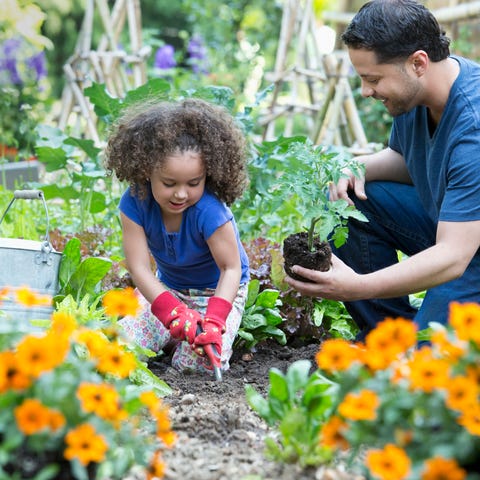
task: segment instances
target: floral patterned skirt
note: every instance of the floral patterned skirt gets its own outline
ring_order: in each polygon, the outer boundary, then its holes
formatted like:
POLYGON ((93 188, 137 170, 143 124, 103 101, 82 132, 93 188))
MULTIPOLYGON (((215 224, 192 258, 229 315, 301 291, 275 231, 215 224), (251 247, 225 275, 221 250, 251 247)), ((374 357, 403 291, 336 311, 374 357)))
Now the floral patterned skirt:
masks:
MULTIPOLYGON (((119 322, 128 338, 142 347, 147 348, 155 352, 161 352, 164 347, 175 342, 168 330, 151 312, 151 305, 136 288, 136 291, 141 307, 140 313, 136 317, 128 316, 122 318, 119 322)), ((233 352, 233 344, 240 326, 246 301, 247 285, 245 284, 240 286, 236 297, 232 305, 232 309, 226 321, 226 330, 222 337, 221 369, 224 371, 229 369, 229 361, 233 352)), ((172 366, 180 371, 193 370, 213 373, 209 363, 208 358, 197 355, 192 349, 188 341, 178 342, 172 357, 172 366)), ((188 308, 194 309, 204 316, 207 307, 208 299, 216 293, 214 289, 199 290, 193 289, 179 291, 171 289, 171 292, 186 304, 188 308)))

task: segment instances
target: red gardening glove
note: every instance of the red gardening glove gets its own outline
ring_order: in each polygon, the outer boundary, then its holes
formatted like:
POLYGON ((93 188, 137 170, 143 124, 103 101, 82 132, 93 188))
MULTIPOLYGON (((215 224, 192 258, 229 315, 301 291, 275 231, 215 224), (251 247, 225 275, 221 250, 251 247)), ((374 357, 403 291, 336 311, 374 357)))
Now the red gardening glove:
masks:
POLYGON ((200 320, 201 331, 195 338, 193 345, 195 352, 201 356, 205 355, 203 345, 212 344, 215 348, 219 356, 221 355, 222 339, 222 335, 225 331, 226 320, 232 308, 232 304, 221 297, 214 296, 209 299, 206 312, 204 318, 200 320))
POLYGON ((197 311, 190 309, 182 302, 171 293, 166 290, 155 299, 151 306, 151 311, 162 323, 169 331, 172 337, 181 341, 186 340, 191 344, 193 343, 196 335, 197 325, 201 319, 201 315, 197 311))

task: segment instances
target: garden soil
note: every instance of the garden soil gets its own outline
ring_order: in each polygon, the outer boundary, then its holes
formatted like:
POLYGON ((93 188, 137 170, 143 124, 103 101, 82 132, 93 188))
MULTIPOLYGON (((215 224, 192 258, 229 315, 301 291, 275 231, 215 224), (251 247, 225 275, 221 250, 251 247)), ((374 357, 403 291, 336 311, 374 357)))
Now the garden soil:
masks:
POLYGON ((318 236, 314 237, 313 243, 311 251, 308 245, 308 232, 298 232, 285 237, 283 245, 284 269, 289 276, 295 279, 306 282, 311 281, 295 273, 291 269, 295 264, 312 270, 323 271, 328 271, 331 266, 331 261, 332 251, 329 242, 321 242, 318 236))
POLYGON ((280 345, 272 340, 257 345, 255 353, 235 351, 231 361, 231 368, 223 374, 222 382, 215 381, 214 377, 198 373, 180 373, 169 366, 168 357, 156 358, 149 363, 149 368, 172 388, 173 392, 163 400, 169 404, 173 430, 177 433, 178 439, 176 445, 164 453, 164 459, 167 465, 165 480, 362 480, 361 476, 346 471, 342 466, 301 469, 297 465, 275 463, 264 456, 264 438, 275 433, 266 424, 247 404, 244 387, 249 384, 265 397, 269 387, 269 370, 275 367, 285 372, 290 364, 297 360, 308 359, 314 364, 314 356, 318 349, 317 344, 303 345, 298 348, 280 345))

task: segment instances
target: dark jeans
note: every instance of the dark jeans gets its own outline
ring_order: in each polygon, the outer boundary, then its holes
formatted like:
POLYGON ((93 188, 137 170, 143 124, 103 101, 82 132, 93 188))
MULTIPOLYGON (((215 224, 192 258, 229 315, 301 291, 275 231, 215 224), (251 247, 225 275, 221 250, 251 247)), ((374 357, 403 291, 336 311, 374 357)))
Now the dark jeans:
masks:
MULTIPOLYGON (((369 219, 369 223, 352 220, 349 224, 349 236, 346 244, 337 249, 332 245, 335 254, 358 273, 364 274, 382 269, 398 262, 397 250, 411 256, 435 244, 436 225, 427 215, 421 204, 413 186, 390 182, 368 182, 366 186, 367 201, 358 200, 351 191, 351 195, 356 206, 369 219)), ((480 256, 478 252, 462 277, 428 290, 419 311, 410 305, 408 296, 385 299, 379 299, 345 302, 346 308, 361 330, 358 339, 362 340, 368 332, 386 317, 401 317, 414 320, 420 330, 428 327, 429 322, 448 323, 448 305, 451 301, 468 302, 480 302, 480 256)))

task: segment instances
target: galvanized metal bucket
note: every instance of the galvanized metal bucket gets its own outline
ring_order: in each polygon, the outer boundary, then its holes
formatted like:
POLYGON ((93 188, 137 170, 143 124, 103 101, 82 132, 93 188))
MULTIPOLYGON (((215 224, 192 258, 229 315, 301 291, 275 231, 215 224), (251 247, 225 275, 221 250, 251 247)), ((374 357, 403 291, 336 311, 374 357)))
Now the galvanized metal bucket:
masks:
POLYGON ((0 291, 6 291, 4 298, 0 299, 0 333, 11 332, 30 332, 40 330, 30 322, 37 319, 41 320, 50 318, 53 309, 51 305, 28 306, 18 303, 15 297, 15 293, 18 288, 27 287, 32 291, 43 296, 54 296, 58 291, 58 276, 62 254, 54 250, 49 238, 49 222, 47 206, 42 190, 15 190, 13 198, 7 207, 0 220, 0 225, 16 199, 38 199, 42 200, 46 216, 46 234, 43 241, 37 241, 21 239, 0 238, 0 291))

